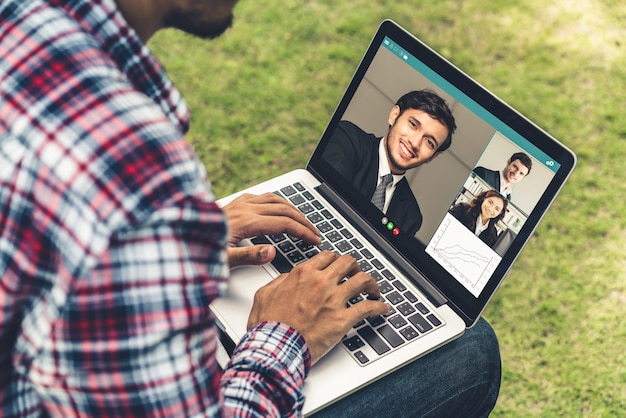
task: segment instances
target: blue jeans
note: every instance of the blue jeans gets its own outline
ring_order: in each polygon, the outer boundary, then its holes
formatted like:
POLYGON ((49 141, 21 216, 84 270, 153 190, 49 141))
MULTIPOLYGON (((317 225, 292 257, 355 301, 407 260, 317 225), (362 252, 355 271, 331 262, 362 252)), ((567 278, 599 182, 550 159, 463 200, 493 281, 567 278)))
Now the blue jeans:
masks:
POLYGON ((473 328, 466 330, 465 334, 458 339, 411 363, 399 370, 375 382, 315 414, 314 418, 331 417, 377 417, 487 417, 495 406, 501 382, 501 362, 498 341, 492 328, 482 317, 473 328))

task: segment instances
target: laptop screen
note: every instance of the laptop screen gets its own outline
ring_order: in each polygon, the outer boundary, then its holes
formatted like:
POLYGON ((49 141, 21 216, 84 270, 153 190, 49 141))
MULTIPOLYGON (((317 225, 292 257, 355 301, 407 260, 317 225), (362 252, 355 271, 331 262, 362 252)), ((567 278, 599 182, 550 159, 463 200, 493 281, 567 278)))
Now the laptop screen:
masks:
POLYGON ((432 50, 391 21, 385 21, 381 25, 334 114, 308 167, 329 187, 344 198, 351 207, 408 261, 425 275, 444 295, 470 325, 476 320, 495 291, 573 168, 575 161, 573 153, 432 50), (390 182, 381 186, 385 193, 376 191, 385 173, 390 182), (455 124, 450 146, 446 149, 447 137, 455 124), (454 120, 446 119, 448 108, 454 120))

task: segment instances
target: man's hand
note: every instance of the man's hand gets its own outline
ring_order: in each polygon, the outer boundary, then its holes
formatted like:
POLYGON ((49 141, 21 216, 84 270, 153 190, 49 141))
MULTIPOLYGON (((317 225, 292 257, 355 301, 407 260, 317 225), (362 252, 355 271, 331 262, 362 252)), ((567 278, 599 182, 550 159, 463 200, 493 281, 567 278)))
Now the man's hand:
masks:
POLYGON ((378 300, 365 300, 347 308, 347 301, 364 291, 373 298, 380 298, 380 290, 374 279, 360 270, 355 259, 346 255, 341 256, 325 251, 297 266, 288 274, 282 275, 257 291, 248 321, 248 329, 263 321, 276 321, 286 323, 300 332, 309 346, 312 362, 316 362, 334 346, 335 346, 354 324, 367 317, 387 313, 389 309, 388 305, 378 300), (351 278, 339 285, 339 282, 346 276, 351 278))
POLYGON ((320 233, 306 218, 302 213, 284 199, 272 193, 268 193, 261 195, 244 194, 223 207, 228 221, 230 234, 229 241, 230 245, 228 251, 229 266, 232 268, 243 265, 260 265, 272 261, 275 255, 275 249, 269 245, 259 245, 244 247, 235 247, 242 239, 253 237, 260 234, 273 234, 284 233, 304 239, 307 243, 315 245, 320 244, 320 233))

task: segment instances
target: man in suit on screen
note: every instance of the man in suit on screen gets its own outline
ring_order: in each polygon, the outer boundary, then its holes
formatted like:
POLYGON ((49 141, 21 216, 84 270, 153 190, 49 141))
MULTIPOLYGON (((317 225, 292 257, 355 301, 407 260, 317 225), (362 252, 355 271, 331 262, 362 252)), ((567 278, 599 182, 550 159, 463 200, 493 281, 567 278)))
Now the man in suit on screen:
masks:
POLYGON ((388 118, 389 127, 386 135, 381 138, 366 132, 348 120, 340 122, 324 152, 324 156, 335 169, 398 226, 405 235, 414 236, 422 224, 422 215, 417 201, 405 177, 407 171, 429 162, 451 146, 452 135, 456 128, 455 120, 448 106, 440 96, 429 90, 411 91, 402 96, 391 109, 388 118))

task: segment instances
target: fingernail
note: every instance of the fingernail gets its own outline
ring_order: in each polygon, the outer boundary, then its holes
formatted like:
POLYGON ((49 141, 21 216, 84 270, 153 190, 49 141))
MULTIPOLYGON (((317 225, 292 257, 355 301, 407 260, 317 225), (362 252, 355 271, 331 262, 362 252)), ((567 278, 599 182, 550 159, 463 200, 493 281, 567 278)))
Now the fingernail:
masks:
POLYGON ((268 247, 264 247, 260 249, 259 254, 260 261, 264 261, 268 259, 269 255, 269 249, 268 247))

